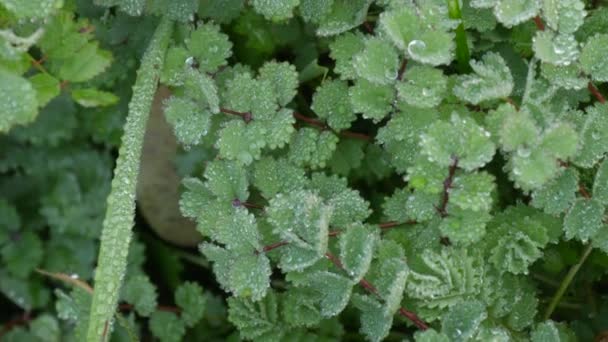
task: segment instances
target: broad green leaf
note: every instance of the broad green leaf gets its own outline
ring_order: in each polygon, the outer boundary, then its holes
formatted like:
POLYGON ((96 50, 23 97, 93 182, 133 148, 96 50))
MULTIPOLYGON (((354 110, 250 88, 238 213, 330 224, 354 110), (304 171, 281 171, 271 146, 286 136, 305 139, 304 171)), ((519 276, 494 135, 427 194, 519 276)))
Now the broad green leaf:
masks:
POLYGON ((344 81, 334 80, 324 82, 321 86, 317 88, 313 98, 311 109, 320 117, 326 120, 329 126, 334 129, 339 131, 350 127, 351 122, 355 120, 356 116, 352 108, 348 94, 348 84, 344 81))
POLYGON ((442 234, 450 239, 454 243, 460 245, 466 245, 480 241, 484 236, 486 232, 486 223, 492 219, 491 215, 484 211, 477 211, 459 209, 458 207, 449 207, 447 208, 448 216, 444 218, 439 225, 439 229, 442 234))
MULTIPOLYGON (((39 73, 29 78, 29 80, 33 88, 36 90, 36 95, 38 107, 43 107, 51 100, 60 94, 60 84, 58 80, 52 76, 48 74, 44 73, 39 73)), ((101 92, 107 95, 111 95, 110 99, 115 99, 115 101, 109 104, 112 104, 119 99, 112 94, 103 92, 101 92)))
POLYGON ((275 21, 279 21, 288 19, 292 17, 294 8, 300 4, 300 0, 253 0, 252 4, 255 11, 263 15, 267 19, 275 21))
POLYGON ((450 342, 450 341, 449 337, 442 333, 438 332, 431 328, 424 331, 418 331, 414 334, 414 338, 416 342, 450 342))
POLYGON ((497 23, 496 18, 492 12, 490 8, 475 8, 471 5, 474 1, 465 1, 462 5, 462 17, 465 29, 474 29, 480 32, 487 32, 492 30, 496 27, 497 23))
POLYGON ((319 25, 316 32, 318 36, 328 36, 340 34, 362 24, 366 19, 367 12, 371 2, 370 0, 332 0, 332 6, 330 11, 319 21, 319 25))
POLYGON ((598 34, 588 39, 583 48, 580 58, 580 62, 583 70, 590 75, 593 80, 603 82, 608 81, 608 62, 605 57, 608 52, 608 34, 598 34))
POLYGON ((195 0, 183 0, 179 1, 170 1, 166 3, 166 8, 163 8, 164 11, 160 13, 174 20, 179 22, 184 23, 191 21, 194 15, 197 11, 199 6, 199 1, 195 0))
POLYGON ((32 122, 36 117, 37 113, 37 94, 32 84, 24 78, 0 68, 0 111, 2 114, 0 117, 0 132, 8 132, 12 126, 26 124, 32 122))
MULTIPOLYGON (((563 173, 554 179, 548 182, 543 186, 532 193, 532 205, 538 208, 542 208, 546 213, 556 215, 564 212, 570 207, 576 198, 576 193, 578 189, 578 173, 571 168, 567 168, 563 173)), ((599 199, 595 192, 595 187, 594 189, 594 198, 599 199)))
POLYGON ((155 311, 150 317, 148 325, 152 334, 162 342, 176 342, 181 341, 186 332, 185 324, 175 313, 166 311, 155 311))
POLYGON ((455 47, 454 40, 454 35, 451 33, 433 30, 429 30, 415 37, 417 38, 408 43, 407 48, 407 52, 412 59, 423 64, 428 64, 432 66, 447 65, 453 60, 453 51, 455 47))
POLYGON ((541 138, 540 146, 544 149, 546 153, 551 155, 555 158, 562 160, 566 160, 575 156, 578 148, 578 142, 579 138, 577 133, 572 125, 565 123, 557 123, 546 129, 541 138))
POLYGON ((531 333, 531 342, 573 342, 578 340, 576 336, 565 324, 561 323, 557 323, 553 321, 549 320, 537 324, 531 333))
POLYGON ((564 224, 565 238, 568 240, 575 238, 585 243, 597 233, 603 225, 603 217, 605 209, 603 205, 598 200, 594 199, 579 198, 574 203, 564 218, 564 224))
POLYGON ((173 46, 168 49, 166 54, 160 81, 164 84, 172 86, 179 86, 183 84, 185 69, 195 67, 195 61, 193 57, 191 57, 189 52, 186 48, 179 46, 173 46))
POLYGON ((322 319, 319 309, 315 306, 318 299, 318 294, 313 290, 309 288, 299 287, 291 287, 285 294, 283 301, 283 317, 288 324, 295 327, 304 326, 308 327, 317 325, 322 319))
POLYGON ((280 192, 285 192, 287 193, 304 188, 306 181, 304 170, 290 163, 285 158, 275 159, 270 157, 266 157, 255 163, 254 167, 252 183, 262 194, 266 199, 270 199, 280 192))
POLYGON ((409 269, 403 257, 401 256, 391 256, 381 255, 387 252, 381 250, 377 255, 378 262, 371 267, 379 267, 378 278, 374 283, 380 295, 384 301, 384 312, 387 316, 395 314, 399 310, 404 294, 406 283, 409 273, 409 269))
POLYGON ((405 210, 405 203, 410 195, 410 191, 406 188, 402 189, 397 189, 390 197, 386 197, 382 206, 384 216, 386 217, 388 221, 404 222, 408 220, 410 216, 405 210))
POLYGON ((238 17, 243 8, 244 8, 245 0, 207 0, 199 3, 199 9, 198 13, 201 17, 210 18, 218 23, 226 23, 231 21, 235 18, 238 17))
POLYGON ((522 151, 530 146, 536 146, 540 133, 535 123, 530 114, 526 111, 520 111, 518 112, 508 112, 503 121, 498 133, 503 150, 509 152, 518 151, 522 151))
POLYGON ((449 199, 451 204, 455 205, 462 209, 476 211, 489 211, 492 206, 492 201, 491 194, 495 188, 494 176, 484 172, 457 175, 453 180, 452 188, 450 191, 450 195, 449 199))
POLYGON ((333 0, 300 0, 300 4, 299 8, 300 16, 307 22, 319 23, 332 9, 333 5, 333 0))
POLYGON ((416 107, 435 107, 441 102, 446 95, 447 85, 447 80, 442 71, 434 68, 423 66, 415 66, 408 69, 404 75, 404 82, 397 83, 398 96, 409 104, 416 107))
POLYGON ((217 89, 214 80, 207 75, 191 69, 186 75, 184 84, 185 88, 185 93, 192 99, 205 99, 203 103, 207 106, 213 114, 219 113, 219 99, 217 89))
MULTIPOLYGON (((365 45, 363 35, 359 33, 347 32, 337 37, 329 44, 330 52, 330 57, 335 60, 335 64, 334 71, 339 74, 341 79, 353 79, 357 77, 356 71, 353 65, 353 57, 364 49, 365 45)), ((311 1, 319 1, 317 0, 308 0, 311 1)), ((324 1, 328 3, 331 1, 324 1)))
POLYGON ((43 244, 38 235, 30 231, 25 231, 20 233, 20 238, 15 241, 7 243, 0 247, 0 255, 5 265, 3 268, 13 275, 20 278, 25 278, 38 267, 43 262, 44 252, 43 244))
POLYGON ((104 91, 99 90, 94 88, 86 88, 82 89, 77 89, 73 90, 71 95, 75 102, 85 107, 109 106, 115 104, 119 101, 118 97, 112 93, 104 91))
POLYGON ((194 60, 193 62, 199 71, 204 72, 214 72, 221 66, 226 64, 228 59, 232 53, 232 43, 228 40, 228 36, 220 31, 220 26, 210 23, 206 23, 200 26, 191 33, 189 38, 185 42, 187 48, 194 60))
POLYGON ((259 71, 259 80, 266 80, 273 86, 279 106, 285 106, 293 99, 297 92, 298 82, 298 74, 294 66, 285 62, 280 63, 273 61, 264 64, 259 71))
POLYGON ((395 81, 398 75, 399 63, 399 55, 390 42, 381 38, 373 37, 365 40, 365 46, 361 52, 354 56, 353 61, 353 65, 358 75, 363 78, 375 84, 389 84, 395 81))
POLYGON ((586 14, 584 1, 578 0, 544 0, 542 3, 542 13, 546 23, 550 27, 554 30, 564 33, 574 33, 583 24, 586 14))
POLYGON ((494 9, 494 13, 498 21, 508 28, 533 18, 538 12, 540 8, 539 1, 523 0, 497 0, 494 9))
POLYGON ((43 342, 53 342, 60 341, 61 335, 62 334, 58 320, 55 317, 48 314, 43 314, 33 319, 30 323, 30 330, 33 335, 43 342))
POLYGON ((420 16, 416 13, 415 9, 409 6, 400 6, 392 10, 382 12, 380 16, 379 24, 382 29, 397 47, 404 52, 407 51, 409 45, 420 31, 422 24, 420 16))
POLYGON ((271 290, 264 299, 256 302, 248 299, 228 297, 228 320, 239 329, 239 333, 242 338, 251 339, 273 341, 277 341, 281 340, 286 332, 283 328, 279 321, 278 302, 277 295, 271 290))
POLYGON ((588 80, 586 77, 582 76, 581 67, 579 63, 573 63, 569 65, 559 66, 547 63, 543 63, 541 66, 541 73, 548 81, 557 86, 567 89, 580 90, 587 86, 588 80))
POLYGON ((306 281, 309 286, 320 294, 319 303, 321 315, 325 317, 332 317, 337 315, 344 310, 349 301, 354 283, 353 281, 343 276, 327 271, 318 271, 308 275, 306 281))
POLYGON ((556 65, 567 66, 576 61, 579 56, 578 42, 577 42, 573 34, 556 34, 549 31, 538 31, 533 40, 533 48, 535 52, 535 56, 544 62, 556 65))
POLYGON ((90 42, 80 49, 76 55, 62 63, 57 75, 60 79, 75 82, 83 82, 88 80, 99 74, 109 67, 112 61, 112 57, 109 51, 99 49, 97 43, 90 42))
POLYGON ((483 303, 479 301, 473 300, 471 301, 466 301, 458 305, 451 307, 444 317, 442 317, 442 333, 449 337, 449 341, 468 341, 475 335, 481 324, 488 316, 483 303))
POLYGON ((224 99, 231 110, 242 112, 251 113, 253 120, 270 116, 278 110, 278 105, 276 99, 277 95, 269 79, 258 80, 253 78, 251 74, 247 73, 239 73, 226 83, 227 90, 225 94, 224 99))
POLYGON ((517 151, 513 156, 511 160, 512 166, 512 175, 517 185, 526 190, 535 189, 542 186, 556 175, 559 169, 557 160, 552 156, 546 153, 542 148, 538 147, 531 148, 521 147, 517 151))
POLYGON ((300 129, 292 137, 288 157, 290 161, 299 166, 309 166, 313 169, 324 168, 328 160, 330 160, 336 148, 339 138, 333 132, 327 131, 319 132, 317 129, 305 127, 300 129))
POLYGON ((408 181, 409 188, 410 187, 421 192, 432 194, 439 194, 443 192, 445 179, 448 177, 449 173, 448 169, 443 169, 435 167, 435 164, 423 155, 419 154, 416 158, 412 166, 407 169, 407 177, 404 179, 408 181))
POLYGON ((338 144, 335 152, 329 162, 329 166, 334 173, 343 176, 349 176, 351 173, 358 172, 367 154, 364 149, 370 146, 363 141, 354 139, 341 139, 338 144))
POLYGON ((136 275, 128 278, 122 290, 122 298, 128 303, 132 304, 139 315, 146 317, 150 316, 156 309, 157 303, 157 294, 156 287, 147 276, 142 274, 143 275, 136 275))
POLYGON ((454 164, 456 159, 459 167, 469 171, 481 167, 490 161, 494 155, 495 151, 495 147, 490 138, 490 133, 478 125, 471 118, 462 118, 453 112, 450 122, 439 121, 430 126, 426 132, 421 135, 421 150, 430 160, 443 167, 448 167, 454 164))
MULTIPOLYGON (((360 196, 359 191, 348 189, 347 190, 341 191, 334 194, 330 197, 325 197, 329 206, 333 208, 330 224, 337 227, 344 226, 349 224, 363 221, 370 215, 371 211, 369 208, 369 203, 360 196)), ((313 189, 321 191, 313 185, 313 189)))
POLYGON ((361 312, 360 320, 361 324, 360 331, 369 341, 381 341, 389 334, 393 321, 393 315, 386 315, 381 304, 371 297, 358 294, 353 294, 353 303, 361 312))
POLYGON ((593 198, 598 201, 604 206, 608 204, 608 160, 604 159, 600 165, 595 176, 593 187, 593 198))
POLYGON ((258 126, 248 125, 241 120, 231 120, 225 124, 223 128, 218 132, 219 137, 215 145, 221 156, 227 159, 237 161, 242 164, 247 165, 260 158, 261 154, 261 149, 265 146, 264 135, 264 131, 258 126))
POLYGON ((608 150, 608 104, 603 104, 597 103, 595 106, 586 108, 587 113, 580 135, 581 147, 574 161, 576 164, 586 168, 593 166, 608 150))
POLYGON ((196 283, 187 281, 179 285, 179 286, 175 292, 175 302, 181 309, 180 317, 189 328, 197 324, 203 316, 206 307, 206 298, 203 294, 203 289, 196 283))
POLYGON ((173 127, 174 133, 180 143, 184 145, 186 148, 200 143, 203 136, 206 135, 210 127, 211 112, 201 108, 198 104, 191 100, 183 97, 177 97, 173 96, 164 103, 165 108, 164 112, 166 121, 173 127))
POLYGON ((357 282, 361 280, 369 268, 372 260, 373 253, 377 238, 377 229, 359 224, 353 224, 340 234, 340 259, 344 268, 353 281, 357 282))
POLYGON ((483 56, 481 61, 472 60, 470 64, 475 74, 462 75, 456 78, 456 83, 453 89, 454 94, 461 99, 469 102, 473 104, 478 104, 483 101, 508 97, 511 93, 514 87, 512 74, 510 70, 503 58, 499 54, 492 52, 488 52, 483 56))
POLYGON ((354 86, 349 89, 350 101, 354 112, 361 113, 364 118, 371 119, 375 122, 378 122, 393 110, 392 105, 395 97, 394 88, 389 85, 381 85, 375 84, 364 79, 358 79, 354 86))
POLYGON ((230 201, 236 199, 244 201, 249 197, 248 189, 248 179, 246 169, 234 162, 222 160, 216 160, 208 162, 204 175, 207 181, 206 183, 210 191, 221 200, 230 201))
POLYGON ((63 6, 63 2, 59 0, 40 0, 30 1, 8 0, 2 0, 0 3, 5 9, 11 12, 19 19, 28 19, 34 21, 34 20, 46 18, 63 6))
POLYGON ((440 197, 436 194, 426 192, 416 191, 408 197, 405 203, 405 212, 408 219, 422 222, 430 220, 437 215, 437 206, 440 201, 440 197))

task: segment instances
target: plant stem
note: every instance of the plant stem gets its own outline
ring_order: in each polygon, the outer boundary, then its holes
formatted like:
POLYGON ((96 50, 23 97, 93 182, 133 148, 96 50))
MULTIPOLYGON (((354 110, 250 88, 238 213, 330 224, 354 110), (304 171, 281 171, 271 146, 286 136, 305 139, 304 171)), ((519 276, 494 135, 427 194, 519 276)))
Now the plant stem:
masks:
POLYGON ((129 246, 132 234, 131 230, 134 222, 136 186, 139 170, 140 159, 146 125, 162 67, 165 53, 172 32, 173 24, 168 18, 162 18, 142 59, 137 75, 122 138, 111 187, 111 192, 108 197, 106 213, 103 225, 98 263, 95 273, 94 293, 90 313, 87 341, 92 342, 105 341, 109 339, 113 318, 116 310, 119 293, 126 269, 129 246))
POLYGON ((469 64, 470 56, 465 30, 460 7, 459 0, 447 0, 449 17, 452 19, 460 20, 460 23, 457 27, 455 31, 456 35, 456 56, 458 64, 458 68, 459 72, 464 73, 468 72, 470 68, 469 64))
POLYGON ((585 248, 578 262, 574 265, 571 268, 561 283, 560 286, 553 297, 544 315, 544 320, 549 319, 555 309, 577 273, 582 265, 590 254, 593 248, 590 242, 585 248))

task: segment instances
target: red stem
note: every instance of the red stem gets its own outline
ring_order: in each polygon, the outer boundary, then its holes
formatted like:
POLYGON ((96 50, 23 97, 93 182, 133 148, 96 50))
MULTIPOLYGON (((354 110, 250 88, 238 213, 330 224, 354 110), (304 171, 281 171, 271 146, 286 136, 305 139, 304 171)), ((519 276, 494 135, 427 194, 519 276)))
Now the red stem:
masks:
POLYGON ((0 339, 5 334, 14 328, 21 325, 25 325, 29 323, 33 318, 34 317, 31 317, 29 312, 24 312, 21 316, 4 323, 2 328, 0 331, 0 339))
POLYGON ((404 58, 401 63, 400 68, 398 72, 397 80, 402 80, 404 73, 405 73, 408 61, 406 58, 404 58))
POLYGON ((458 158, 454 157, 452 163, 449 168, 449 172, 447 177, 444 181, 443 186, 443 191, 442 200, 440 204, 436 209, 442 217, 446 217, 448 214, 446 209, 449 201, 449 191, 452 187, 453 180, 455 175, 455 173, 458 167, 458 158))
POLYGON ((591 196, 587 190, 584 186, 584 185, 579 183, 579 188, 578 190, 579 192, 584 198, 589 199, 591 198, 591 196))
POLYGON ((542 20, 539 15, 538 15, 533 18, 534 22, 537 27, 538 30, 543 31, 545 30, 545 25, 543 21, 542 20))

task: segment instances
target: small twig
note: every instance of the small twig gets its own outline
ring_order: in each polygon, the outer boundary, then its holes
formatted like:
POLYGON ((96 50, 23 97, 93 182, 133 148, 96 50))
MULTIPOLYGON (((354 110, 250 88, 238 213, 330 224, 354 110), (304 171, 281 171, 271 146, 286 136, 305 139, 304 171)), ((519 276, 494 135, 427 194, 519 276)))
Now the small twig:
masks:
POLYGON ((606 103, 606 99, 605 98, 600 92, 598 88, 590 81, 588 83, 588 89, 595 98, 601 103, 606 103))
POLYGON ((449 200, 449 192, 452 187, 455 174, 458 167, 458 158, 454 156, 452 163, 449 168, 448 176, 446 178, 443 183, 443 190, 442 199, 440 205, 436 208, 441 217, 445 217, 448 215, 447 211, 447 207, 449 200))
POLYGON ((240 112, 225 108, 220 108, 220 111, 224 113, 238 116, 242 118, 245 123, 249 123, 253 118, 252 119, 252 114, 248 112, 240 112))
POLYGON ((584 198, 589 199, 591 198, 591 196, 587 190, 584 186, 583 184, 579 183, 579 187, 578 190, 579 192, 584 198))
POLYGON ((539 15, 538 15, 533 18, 533 19, 536 26, 538 30, 543 31, 545 30, 545 25, 543 21, 542 20, 539 15))
POLYGON ((397 80, 402 80, 407 67, 408 60, 405 58, 403 58, 403 59, 400 66, 398 73, 397 80))

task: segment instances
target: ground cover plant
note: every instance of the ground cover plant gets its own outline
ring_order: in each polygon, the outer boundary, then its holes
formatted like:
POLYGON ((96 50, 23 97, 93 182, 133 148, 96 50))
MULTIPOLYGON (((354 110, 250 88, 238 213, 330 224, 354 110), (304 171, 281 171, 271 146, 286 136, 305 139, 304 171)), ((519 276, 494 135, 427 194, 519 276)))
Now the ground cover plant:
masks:
POLYGON ((608 6, 602 1, 560 0, 115 0, 0 0, 0 308, 0 340, 5 341, 454 341, 608 341, 608 228, 605 213, 608 202, 608 85, 608 6))

